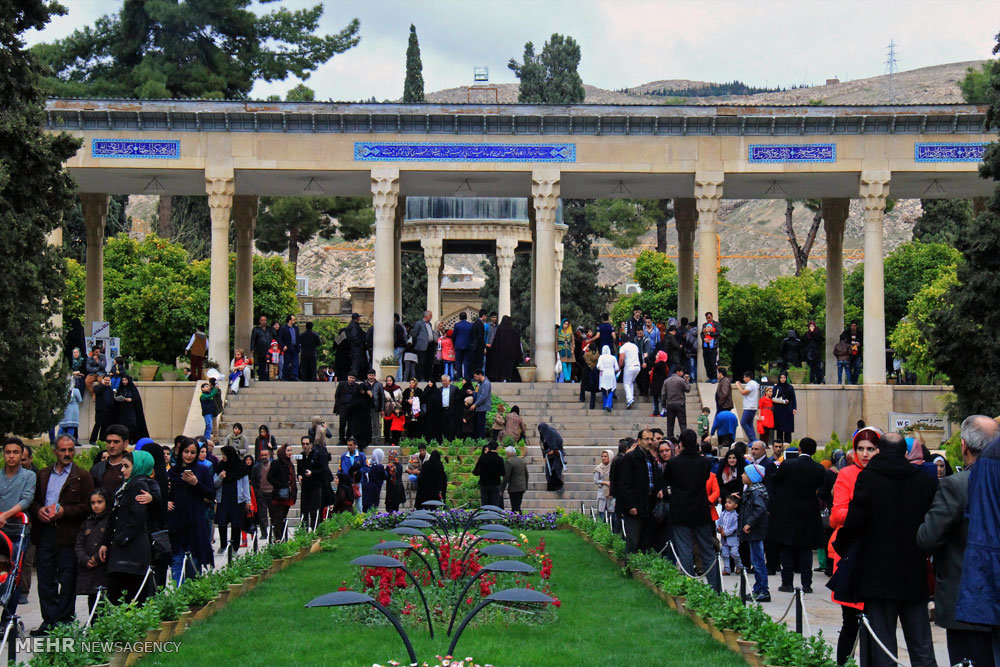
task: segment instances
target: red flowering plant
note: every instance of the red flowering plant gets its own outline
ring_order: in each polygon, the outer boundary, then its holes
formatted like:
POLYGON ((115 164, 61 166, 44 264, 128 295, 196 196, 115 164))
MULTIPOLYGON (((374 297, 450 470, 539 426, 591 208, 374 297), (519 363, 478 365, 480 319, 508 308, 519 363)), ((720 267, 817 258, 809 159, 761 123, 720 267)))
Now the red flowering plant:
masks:
MULTIPOLYGON (((409 543, 413 550, 388 550, 382 553, 402 561, 423 589, 434 627, 445 627, 448 623, 457 599, 468 580, 482 570, 484 564, 496 559, 480 553, 478 548, 490 543, 485 539, 469 549, 476 537, 468 534, 459 543, 457 535, 450 541, 434 536, 429 537, 437 550, 432 550, 426 540, 413 538, 409 543), (424 559, 434 568, 433 574, 425 564, 424 559)), ((481 599, 499 590, 517 587, 536 589, 554 598, 554 602, 542 608, 535 606, 524 609, 491 605, 474 618, 473 624, 537 622, 553 621, 561 603, 551 587, 552 560, 545 550, 544 538, 534 547, 528 547, 528 538, 522 534, 520 547, 526 552, 523 561, 536 568, 536 575, 490 573, 480 576, 465 594, 458 610, 459 620, 481 599)), ((403 570, 396 568, 373 567, 359 569, 357 583, 352 587, 344 580, 338 590, 357 590, 371 596, 397 616, 406 625, 427 627, 422 599, 403 570)), ((339 611, 365 623, 380 623, 379 616, 369 606, 349 607, 339 611)))

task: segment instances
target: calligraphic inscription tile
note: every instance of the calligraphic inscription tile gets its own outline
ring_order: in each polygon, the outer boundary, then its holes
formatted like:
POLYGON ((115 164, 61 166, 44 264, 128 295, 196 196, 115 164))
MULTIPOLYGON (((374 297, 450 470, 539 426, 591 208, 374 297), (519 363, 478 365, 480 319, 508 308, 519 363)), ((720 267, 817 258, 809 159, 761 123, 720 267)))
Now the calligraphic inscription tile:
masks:
POLYGON ((138 140, 128 139, 92 139, 91 152, 93 158, 121 158, 144 159, 176 159, 180 157, 180 140, 167 140, 145 139, 138 140))
POLYGON ((784 163, 807 162, 836 162, 836 144, 751 144, 748 148, 748 162, 753 163, 784 163))
POLYGON ((431 162, 576 162, 576 144, 555 143, 547 144, 446 143, 355 142, 354 149, 354 161, 431 162))
POLYGON ((952 143, 942 142, 929 142, 925 143, 915 143, 914 158, 915 162, 981 162, 984 156, 985 148, 988 144, 983 142, 956 142, 952 143))

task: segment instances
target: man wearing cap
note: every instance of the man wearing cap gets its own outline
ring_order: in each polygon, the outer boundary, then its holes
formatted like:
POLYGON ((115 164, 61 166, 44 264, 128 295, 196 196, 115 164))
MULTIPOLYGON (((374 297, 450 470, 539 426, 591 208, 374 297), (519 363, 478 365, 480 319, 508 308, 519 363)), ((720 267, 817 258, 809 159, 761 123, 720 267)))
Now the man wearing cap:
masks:
POLYGON ((800 442, 799 448, 789 447, 785 452, 786 459, 773 476, 772 485, 770 536, 779 546, 782 583, 778 590, 784 592, 793 592, 794 570, 798 568, 804 593, 812 593, 812 550, 821 546, 824 537, 818 493, 825 483, 825 469, 811 458, 817 448, 816 440, 805 436, 800 442))
POLYGON ((345 335, 350 352, 350 365, 351 373, 357 378, 361 378, 366 377, 367 368, 363 368, 365 365, 365 334, 360 325, 360 314, 354 312, 351 317, 351 322, 345 330, 345 335))

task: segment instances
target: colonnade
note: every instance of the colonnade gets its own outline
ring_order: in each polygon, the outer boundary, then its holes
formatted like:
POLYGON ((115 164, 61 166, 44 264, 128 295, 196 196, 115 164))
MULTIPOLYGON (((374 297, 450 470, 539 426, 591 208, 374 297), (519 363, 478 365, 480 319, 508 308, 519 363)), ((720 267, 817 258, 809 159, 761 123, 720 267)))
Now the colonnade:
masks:
MULTIPOLYGON (((232 355, 229 337, 229 228, 232 223, 236 231, 236 280, 235 347, 247 348, 253 323, 253 239, 258 207, 258 196, 235 195, 233 172, 206 172, 205 184, 211 215, 211 265, 209 319, 209 357, 225 367, 232 355)), ((695 172, 693 197, 674 198, 674 206, 678 237, 678 316, 702 321, 706 312, 713 312, 725 327, 726 313, 719 313, 717 269, 718 257, 717 235, 718 213, 725 186, 724 172, 695 172), (695 306, 694 254, 696 232, 699 252, 697 310, 695 306)), ((556 326, 560 319, 560 283, 564 251, 561 226, 555 223, 561 190, 560 169, 546 166, 532 170, 529 215, 532 232, 532 308, 536 377, 541 381, 554 381, 556 326)), ((374 361, 393 355, 393 314, 401 311, 400 247, 406 198, 400 194, 400 169, 394 165, 377 165, 371 169, 371 189, 375 214, 374 361)), ((865 230, 864 249, 867 260, 864 265, 864 384, 883 385, 886 381, 883 255, 883 222, 890 181, 889 171, 865 171, 860 174, 858 196, 863 205, 865 230)), ((843 327, 843 237, 850 199, 823 199, 822 208, 827 241, 826 330, 826 380, 835 381, 836 365, 831 352, 843 327)), ((85 329, 89 331, 91 322, 103 320, 103 236, 108 207, 108 194, 86 193, 81 195, 87 238, 85 329)), ((441 314, 440 288, 444 253, 443 237, 421 238, 428 276, 427 307, 438 319, 441 314)), ((518 240, 502 236, 496 239, 500 316, 510 314, 512 297, 509 284, 518 240)))

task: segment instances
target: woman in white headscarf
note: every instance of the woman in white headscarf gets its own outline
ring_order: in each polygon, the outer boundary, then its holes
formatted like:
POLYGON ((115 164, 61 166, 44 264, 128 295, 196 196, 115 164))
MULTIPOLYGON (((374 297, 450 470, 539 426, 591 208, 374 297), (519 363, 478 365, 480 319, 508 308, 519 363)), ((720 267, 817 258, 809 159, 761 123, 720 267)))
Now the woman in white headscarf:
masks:
POLYGON ((609 497, 610 481, 610 467, 613 456, 611 450, 604 450, 601 454, 601 459, 594 469, 594 482, 597 487, 597 494, 598 510, 603 520, 607 521, 607 516, 614 512, 614 497, 609 497))
POLYGON ((606 411, 611 412, 616 386, 616 379, 620 369, 618 360, 615 356, 611 354, 610 346, 604 345, 596 367, 600 375, 599 380, 599 387, 602 393, 603 399, 603 406, 606 411))
POLYGON ((384 452, 381 448, 377 448, 372 453, 368 471, 362 480, 361 488, 362 492, 362 510, 365 512, 372 508, 378 508, 383 484, 388 478, 385 467, 383 463, 385 457, 384 452))

